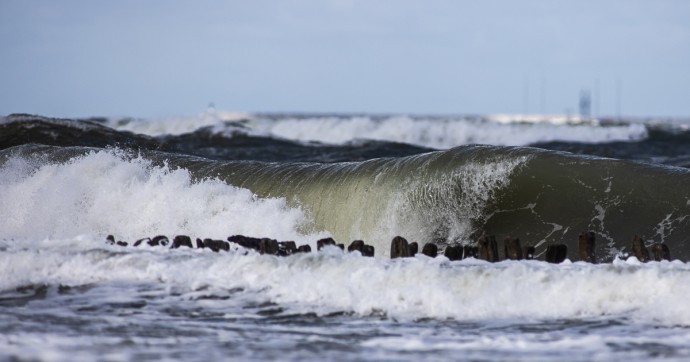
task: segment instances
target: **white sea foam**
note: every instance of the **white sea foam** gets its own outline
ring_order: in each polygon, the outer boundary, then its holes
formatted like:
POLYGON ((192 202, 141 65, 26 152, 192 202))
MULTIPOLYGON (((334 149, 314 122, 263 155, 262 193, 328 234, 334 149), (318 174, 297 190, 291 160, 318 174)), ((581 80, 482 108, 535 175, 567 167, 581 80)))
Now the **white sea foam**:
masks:
MULTIPOLYGON (((362 315, 383 313, 390 317, 405 320, 427 318, 475 321, 580 319, 606 316, 625 319, 632 322, 671 326, 690 326, 690 308, 686 302, 690 294, 690 266, 680 262, 658 262, 642 264, 634 260, 597 265, 577 262, 556 265, 535 261, 508 261, 492 264, 472 259, 450 263, 444 256, 433 259, 424 256, 395 260, 361 257, 358 253, 344 254, 333 246, 319 253, 302 254, 286 258, 236 252, 222 253, 189 249, 173 250, 146 247, 134 248, 105 247, 100 240, 81 238, 78 243, 64 241, 51 244, 45 241, 13 243, 0 256, 0 290, 4 291, 27 284, 74 285, 119 283, 125 285, 147 284, 164 285, 191 297, 200 289, 210 293, 241 289, 255 303, 270 301, 278 304, 290 313, 309 313, 325 314, 341 310, 362 315), (125 252, 121 253, 100 252, 93 247, 125 252)), ((130 297, 120 293, 109 297, 122 301, 130 297)), ((237 297, 227 303, 237 303, 237 297)))
POLYGON ((231 137, 238 132, 305 142, 315 141, 328 144, 356 143, 362 140, 373 140, 404 143, 439 149, 445 149, 468 144, 483 144, 521 146, 542 142, 557 141, 595 143, 618 141, 637 141, 647 137, 647 127, 642 123, 620 124, 602 126, 596 121, 555 117, 538 118, 499 116, 480 118, 456 117, 415 117, 401 116, 379 117, 360 116, 338 117, 262 117, 244 113, 222 112, 211 110, 192 117, 131 120, 122 124, 112 121, 110 127, 155 136, 166 134, 177 135, 210 126, 213 132, 231 137))
POLYGON ((210 109, 195 116, 186 116, 162 118, 138 119, 122 121, 114 119, 110 120, 109 126, 116 129, 153 136, 166 135, 178 135, 186 133, 190 133, 201 128, 205 127, 222 125, 225 122, 234 122, 251 118, 250 114, 239 112, 221 112, 214 109, 210 109))
POLYGON ((70 238, 80 235, 105 235, 111 233, 119 238, 132 239, 159 234, 169 235, 182 234, 201 237, 222 238, 235 234, 292 239, 303 242, 316 240, 316 235, 304 235, 297 230, 308 221, 301 209, 288 207, 284 199, 275 198, 261 199, 252 194, 249 190, 233 187, 217 180, 193 181, 189 171, 154 165, 141 158, 130 159, 115 151, 98 151, 62 164, 49 164, 36 167, 25 160, 16 158, 6 163, 0 169, 0 228, 3 238, 21 239, 70 238))
POLYGON ((440 149, 445 149, 468 144, 484 144, 522 146, 540 142, 559 141, 594 143, 617 141, 634 141, 643 139, 648 135, 644 125, 640 124, 609 126, 604 127, 589 123, 569 123, 547 122, 534 123, 522 122, 501 122, 487 119, 435 118, 430 119, 406 117, 401 116, 378 119, 367 117, 331 117, 298 119, 258 120, 253 124, 256 129, 267 132, 275 136, 300 141, 318 141, 323 143, 340 144, 363 139, 398 142, 440 149))

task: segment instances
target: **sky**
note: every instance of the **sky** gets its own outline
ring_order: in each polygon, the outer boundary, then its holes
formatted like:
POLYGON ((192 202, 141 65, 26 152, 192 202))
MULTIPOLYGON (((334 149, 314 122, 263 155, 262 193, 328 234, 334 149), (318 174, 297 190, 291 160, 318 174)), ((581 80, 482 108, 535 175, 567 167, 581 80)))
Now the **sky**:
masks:
POLYGON ((212 102, 220 110, 255 112, 305 112, 427 114, 494 114, 498 113, 577 114, 581 92, 590 92, 593 116, 690 117, 690 0, 485 0, 481 1, 403 0, 192 0, 104 1, 78 0, 0 0, 0 115, 20 112, 60 117, 116 116, 157 117, 199 114, 212 102))

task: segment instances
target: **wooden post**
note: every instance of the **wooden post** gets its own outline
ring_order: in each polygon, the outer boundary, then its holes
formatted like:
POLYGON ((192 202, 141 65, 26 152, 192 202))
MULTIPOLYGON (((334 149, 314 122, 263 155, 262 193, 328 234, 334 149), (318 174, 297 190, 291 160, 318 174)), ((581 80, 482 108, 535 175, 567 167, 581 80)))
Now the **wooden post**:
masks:
POLYGON ((477 258, 479 251, 478 252, 478 247, 474 246, 465 245, 463 248, 463 254, 462 259, 466 259, 471 257, 473 258, 477 258))
POLYGON ((278 242, 278 250, 279 248, 277 255, 282 256, 288 256, 293 254, 297 252, 297 247, 295 242, 293 241, 281 241, 283 242, 278 242))
POLYGON ((652 250, 654 254, 654 260, 656 261, 667 260, 671 261, 670 254, 670 250, 666 244, 664 243, 654 243, 652 247, 652 250))
POLYGON ((462 258, 463 251, 461 246, 457 245, 447 245, 444 251, 444 256, 445 256, 451 261, 463 259, 462 258))
POLYGON ((325 238, 318 240, 317 241, 317 250, 321 250, 324 247, 328 245, 336 245, 336 243, 334 239, 330 237, 326 238, 325 238))
POLYGON ((632 250, 633 254, 639 261, 644 262, 649 262, 650 258, 648 250, 645 245, 644 241, 637 235, 635 235, 632 242, 632 250))
POLYGON ((278 253, 279 247, 277 240, 267 238, 263 238, 260 242, 260 248, 259 252, 262 254, 276 255, 278 253))
POLYGON ((432 243, 429 243, 425 244, 422 250, 423 254, 428 256, 434 258, 438 255, 438 248, 436 244, 432 243))
POLYGON ((579 254, 580 260, 585 262, 596 263, 595 254, 595 236, 594 232, 589 231, 587 232, 582 232, 579 236, 579 254))
POLYGON ((361 254, 364 244, 365 244, 363 240, 354 240, 348 247, 348 252, 359 251, 361 254))
POLYGON ((397 236, 392 239, 391 244, 391 251, 390 253, 391 259, 402 257, 409 257, 409 247, 408 243, 406 239, 400 236, 397 236))
POLYGON ((190 237, 185 235, 178 235, 173 238, 173 244, 172 242, 171 248, 178 248, 182 246, 187 246, 185 247, 193 248, 192 242, 190 237))
POLYGON ((478 240, 479 252, 479 258, 491 262, 495 262, 499 261, 498 249, 495 237, 496 236, 483 234, 478 240))
POLYGON ((413 242, 408 244, 408 252, 410 257, 414 257, 417 254, 419 250, 418 244, 417 242, 413 242))
POLYGON ((506 259, 515 260, 522 260, 522 248, 520 244, 520 239, 518 238, 508 237, 504 239, 504 251, 506 259))
POLYGON ((368 257, 373 257, 375 254, 375 250, 374 246, 366 244, 365 244, 362 249, 362 255, 368 257))
POLYGON ((233 235, 229 237, 228 236, 227 241, 228 241, 249 249, 253 249, 259 251, 260 247, 261 238, 248 237, 243 235, 233 235))
POLYGON ((567 246, 564 244, 553 244, 548 246, 545 254, 545 260, 550 263, 555 263, 557 264, 563 262, 567 257, 567 246))
POLYGON ((307 253, 311 252, 311 248, 310 245, 300 245, 297 250, 297 252, 303 253, 307 253))

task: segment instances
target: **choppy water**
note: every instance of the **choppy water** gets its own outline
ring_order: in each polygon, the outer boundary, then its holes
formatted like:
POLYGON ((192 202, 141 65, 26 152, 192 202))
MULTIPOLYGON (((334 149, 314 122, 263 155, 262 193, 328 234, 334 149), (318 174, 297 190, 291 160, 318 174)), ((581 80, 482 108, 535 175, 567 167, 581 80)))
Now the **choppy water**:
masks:
POLYGON ((0 122, 0 358, 27 360, 139 360, 143 359, 352 360, 599 360, 687 359, 690 355, 690 271, 688 245, 690 222, 690 172, 686 168, 688 127, 681 122, 508 122, 503 119, 448 117, 411 117, 260 115, 206 113, 196 117, 162 120, 115 120, 77 121, 13 115, 0 122), (570 261, 555 265, 536 260, 492 263, 474 259, 450 261, 445 257, 387 258, 391 237, 402 234, 411 241, 469 245, 485 230, 501 239, 511 234, 536 247, 539 260, 548 244, 567 243, 570 261), (223 239, 234 234, 290 240, 316 248, 315 240, 329 235, 346 244, 358 237, 377 247, 375 259, 334 248, 286 257, 263 255, 233 246, 229 252, 130 245, 135 239, 159 234, 223 239), (635 258, 622 260, 635 233, 648 242, 666 242, 675 261, 641 263, 635 258), (577 263, 577 235, 585 229, 597 233, 597 264, 577 263), (126 247, 105 244, 107 234, 131 243, 126 247), (592 158, 618 152, 617 159, 592 158), (556 151, 563 149, 588 155, 582 156, 556 151), (523 146, 549 147, 556 152, 523 146))

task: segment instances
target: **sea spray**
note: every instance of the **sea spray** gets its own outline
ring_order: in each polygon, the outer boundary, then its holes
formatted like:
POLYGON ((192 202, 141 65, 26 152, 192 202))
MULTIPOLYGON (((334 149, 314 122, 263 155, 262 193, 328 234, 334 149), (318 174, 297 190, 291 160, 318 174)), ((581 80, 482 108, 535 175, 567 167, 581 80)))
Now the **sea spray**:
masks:
MULTIPOLYGON (((510 235, 520 237, 525 246, 535 246, 538 256, 552 243, 567 243, 574 259, 579 234, 586 230, 594 231, 603 242, 597 243, 595 254, 605 261, 626 250, 633 234, 645 235, 647 242, 665 242, 681 260, 689 259, 686 243, 690 225, 686 207, 690 201, 690 172, 686 169, 575 155, 530 148, 467 146, 401 158, 383 158, 360 162, 330 163, 271 163, 251 161, 221 161, 145 150, 138 153, 155 169, 169 167, 171 180, 178 180, 176 186, 158 196, 157 203, 142 203, 143 197, 135 205, 149 211, 148 234, 158 227, 172 230, 160 230, 155 233, 188 232, 195 221, 210 217, 213 232, 204 236, 240 233, 274 238, 304 240, 313 234, 329 234, 342 244, 361 239, 386 253, 391 237, 401 235, 421 244, 427 242, 472 244, 484 231, 502 237, 510 235), (257 201, 255 207, 228 210, 235 203, 214 196, 221 191, 206 192, 206 186, 197 187, 198 182, 211 185, 213 190, 245 190, 229 193, 239 195, 246 191, 245 201, 257 201), (271 210, 288 210, 290 217, 268 216, 258 211, 246 222, 241 220, 233 225, 235 215, 249 215, 263 204, 280 203, 271 210), (175 210, 184 209, 185 202, 197 217, 171 217, 166 211, 153 211, 157 207, 176 206, 175 210)), ((92 150, 84 148, 32 146, 27 145, 1 151, 4 158, 23 157, 40 163, 63 162, 92 150)), ((92 202, 77 192, 58 200, 64 205, 88 209, 92 202)), ((85 189, 107 193, 114 184, 126 184, 127 180, 122 179, 117 182, 103 181, 104 185, 90 186, 86 180, 79 180, 85 189)), ((116 204, 118 210, 128 208, 129 215, 136 215, 136 208, 123 204, 116 204)), ((80 217, 66 223, 81 225, 80 217)), ((153 191, 156 182, 143 182, 153 191)), ((99 172, 85 172, 98 179, 99 172)), ((101 209, 101 219, 110 210, 101 209)), ((97 232, 115 232, 96 227, 97 232)), ((70 171, 76 179, 81 173, 70 171)), ((135 186, 127 195, 136 194, 135 186)), ((144 236, 140 231, 133 238, 144 236)))
POLYGON ((297 240, 305 243, 312 242, 324 234, 302 234, 298 232, 301 225, 310 222, 301 210, 287 206, 283 198, 258 198, 248 190, 230 186, 217 179, 193 180, 191 174, 186 170, 165 165, 153 165, 150 160, 115 150, 90 151, 65 162, 40 164, 34 160, 17 157, 11 158, 0 167, 0 238, 25 239, 61 238, 83 235, 102 235, 113 233, 120 238, 131 239, 159 234, 186 234, 225 239, 228 235, 242 233, 276 238, 297 240))
POLYGON ((370 243, 386 255, 391 236, 400 234, 422 243, 433 241, 438 238, 466 241, 476 229, 476 223, 495 192, 510 183, 510 174, 529 159, 529 154, 517 152, 495 153, 489 148, 477 146, 445 152, 436 152, 402 158, 385 158, 356 163, 338 163, 330 164, 300 163, 288 164, 249 162, 226 162, 211 164, 197 160, 175 159, 179 164, 198 175, 207 176, 214 175, 234 185, 249 189, 263 197, 283 197, 292 205, 304 208, 317 230, 326 230, 342 243, 361 238, 370 243))
POLYGON ((326 230, 342 242, 359 239, 371 242, 379 250, 386 250, 391 237, 398 234, 421 243, 436 241, 441 244, 457 242, 464 244, 474 243, 484 231, 502 237, 519 236, 526 246, 535 246, 537 255, 543 253, 550 243, 566 243, 575 256, 579 234, 587 229, 595 232, 604 242, 598 243, 595 252, 602 261, 610 261, 620 252, 624 252, 635 232, 646 236, 650 242, 666 242, 682 261, 689 258, 686 235, 690 234, 690 220, 687 205, 690 200, 690 172, 686 169, 602 158, 581 156, 532 148, 477 146, 463 147, 400 158, 383 158, 360 162, 326 164, 306 163, 216 162, 178 157, 173 161, 200 176, 217 176, 230 184, 249 189, 263 197, 284 197, 290 205, 302 207, 319 230, 326 230), (663 224, 663 241, 659 232, 663 224))
MULTIPOLYGON (((193 236, 225 238, 234 229, 250 235, 313 241, 330 234, 324 225, 341 225, 345 236, 360 230, 397 231, 463 243, 477 242, 467 231, 520 239, 523 246, 539 244, 531 253, 542 254, 547 246, 567 244, 574 261, 579 233, 590 230, 596 234, 598 259, 629 251, 632 235, 639 234, 641 243, 667 242, 673 258, 688 260, 690 180, 686 169, 566 154, 529 148, 471 146, 424 154, 430 149, 381 141, 362 141, 358 130, 343 141, 294 142, 258 128, 262 116, 240 121, 218 117, 152 121, 125 120, 112 126, 157 134, 151 137, 106 127, 108 121, 95 119, 88 122, 16 115, 0 118, 0 229, 16 237, 0 236, 0 360, 144 360, 149 359, 203 361, 232 358, 243 360, 424 360, 542 360, 546 359, 646 361, 650 359, 690 359, 687 300, 688 265, 679 261, 641 263, 634 258, 604 264, 515 261, 488 263, 471 259, 451 262, 443 256, 389 260, 378 253, 389 248, 392 234, 382 235, 376 258, 366 258, 329 246, 318 252, 278 258, 230 247, 228 252, 155 246, 122 247, 105 243, 106 232, 124 240, 183 231, 193 236), (327 165, 292 161, 374 160, 327 165), (138 218, 136 209, 151 207, 138 218), (347 220, 353 214, 361 224, 347 220)), ((441 117, 430 123, 413 116, 408 142, 513 142, 566 133, 567 143, 543 146, 640 161, 687 165, 688 133, 617 123, 620 127, 603 126, 595 122, 561 123, 564 128, 548 130, 553 125, 516 123, 503 128, 477 122, 479 131, 469 138, 457 131, 466 120, 441 117)), ((364 133, 397 135, 383 117, 364 115, 363 130, 382 119, 384 126, 364 133)), ((269 126, 300 117, 287 115, 268 119, 269 126)))

